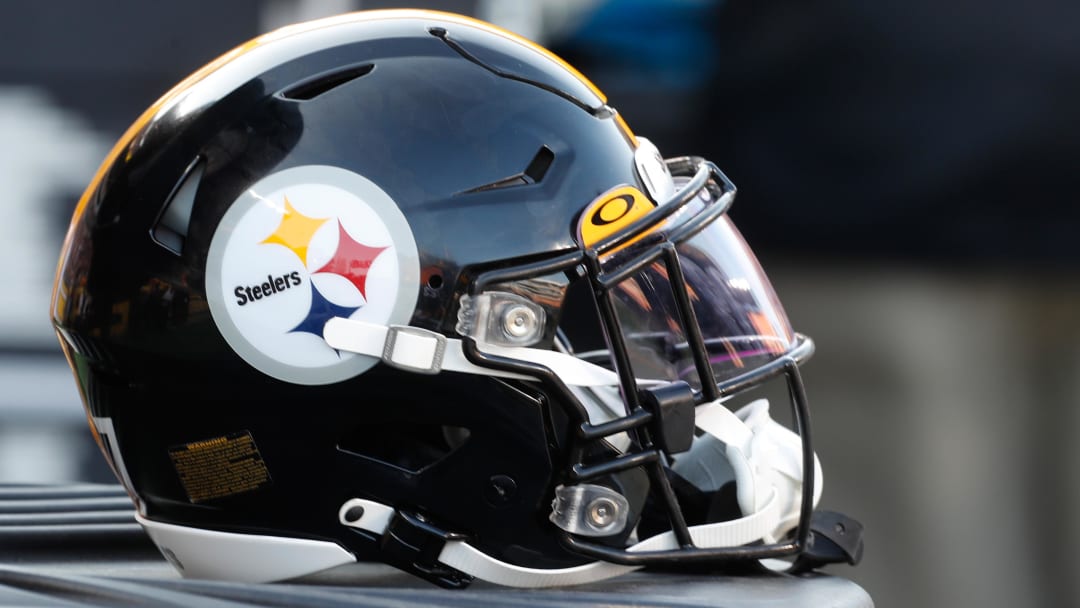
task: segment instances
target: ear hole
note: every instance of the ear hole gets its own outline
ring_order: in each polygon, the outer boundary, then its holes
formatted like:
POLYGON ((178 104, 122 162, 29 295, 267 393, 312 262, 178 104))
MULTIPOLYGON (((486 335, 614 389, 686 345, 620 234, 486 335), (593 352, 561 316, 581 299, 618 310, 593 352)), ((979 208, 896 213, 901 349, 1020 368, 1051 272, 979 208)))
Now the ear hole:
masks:
POLYGON ((470 432, 468 428, 433 424, 412 424, 395 422, 365 424, 357 427, 340 439, 337 449, 412 473, 417 473, 441 461, 467 442, 470 432))
POLYGON ((350 66, 340 69, 322 73, 294 85, 280 93, 283 98, 296 101, 308 101, 326 93, 333 89, 365 75, 371 72, 374 68, 374 64, 367 63, 359 65, 350 66))

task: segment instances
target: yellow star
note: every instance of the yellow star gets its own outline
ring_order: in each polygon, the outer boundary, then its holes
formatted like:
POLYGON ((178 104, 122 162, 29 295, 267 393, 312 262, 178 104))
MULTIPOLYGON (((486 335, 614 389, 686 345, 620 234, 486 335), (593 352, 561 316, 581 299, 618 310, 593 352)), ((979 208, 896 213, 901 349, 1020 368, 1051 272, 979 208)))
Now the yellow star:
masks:
POLYGON ((293 251, 306 266, 306 257, 308 246, 313 235, 329 218, 313 218, 302 214, 293 208, 289 200, 285 197, 285 209, 280 224, 270 236, 263 240, 260 244, 280 244, 293 251))

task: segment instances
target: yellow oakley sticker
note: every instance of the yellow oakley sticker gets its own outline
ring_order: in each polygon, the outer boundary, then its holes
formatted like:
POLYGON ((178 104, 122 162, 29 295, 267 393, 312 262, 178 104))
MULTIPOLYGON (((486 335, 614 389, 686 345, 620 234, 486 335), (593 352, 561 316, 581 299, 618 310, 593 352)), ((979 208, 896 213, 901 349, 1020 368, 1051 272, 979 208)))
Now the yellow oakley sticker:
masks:
POLYGON ((578 231, 582 245, 589 247, 628 226, 655 208, 655 204, 641 191, 631 186, 624 185, 615 187, 598 197, 586 207, 579 221, 578 231))

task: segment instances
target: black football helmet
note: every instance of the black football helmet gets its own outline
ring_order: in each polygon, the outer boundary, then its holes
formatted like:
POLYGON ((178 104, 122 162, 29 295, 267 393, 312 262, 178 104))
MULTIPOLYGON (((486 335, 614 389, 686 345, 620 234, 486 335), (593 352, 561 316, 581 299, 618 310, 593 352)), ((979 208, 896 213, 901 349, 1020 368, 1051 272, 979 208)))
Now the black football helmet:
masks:
POLYGON ((857 558, 857 546, 810 535, 822 477, 810 443, 807 404, 797 365, 812 353, 812 341, 794 332, 752 253, 726 215, 736 189, 715 165, 696 157, 663 158, 649 141, 635 135, 592 83, 549 51, 484 22, 441 12, 391 10, 356 13, 285 27, 236 48, 189 76, 148 109, 120 139, 78 203, 59 262, 50 313, 101 449, 137 506, 137 518, 169 561, 185 575, 265 582, 295 577, 358 561, 382 561, 444 586, 459 587, 476 578, 511 586, 567 585, 598 580, 644 566, 713 566, 787 556, 793 564, 857 558), (731 398, 775 376, 789 383, 795 432, 772 420, 764 400, 733 410, 731 398))

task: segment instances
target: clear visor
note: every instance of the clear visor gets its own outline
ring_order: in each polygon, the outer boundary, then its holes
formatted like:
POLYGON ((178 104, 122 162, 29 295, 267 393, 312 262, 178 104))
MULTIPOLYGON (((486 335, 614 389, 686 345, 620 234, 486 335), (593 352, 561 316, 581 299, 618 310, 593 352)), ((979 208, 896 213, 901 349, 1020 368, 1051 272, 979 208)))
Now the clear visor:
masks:
MULTIPOLYGON (((676 248, 687 291, 717 383, 741 375, 785 354, 792 346, 794 338, 788 319, 753 253, 727 216, 723 215, 693 237, 679 244, 676 248)), ((682 380, 699 390, 701 385, 685 326, 677 307, 669 269, 661 258, 646 266, 638 273, 614 285, 610 291, 627 349, 634 376, 640 379, 668 381, 682 380)), ((605 271, 614 271, 630 252, 616 253, 601 262, 605 271)))

